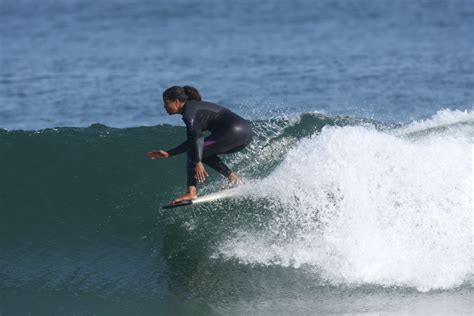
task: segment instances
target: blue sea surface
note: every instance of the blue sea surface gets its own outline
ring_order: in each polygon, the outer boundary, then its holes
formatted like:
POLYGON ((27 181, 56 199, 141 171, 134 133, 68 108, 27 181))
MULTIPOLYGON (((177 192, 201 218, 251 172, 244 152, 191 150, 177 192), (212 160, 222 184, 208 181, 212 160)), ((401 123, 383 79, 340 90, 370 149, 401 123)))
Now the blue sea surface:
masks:
POLYGON ((162 108, 161 92, 169 86, 189 84, 197 87, 205 99, 223 104, 249 118, 264 118, 280 114, 318 112, 368 117, 391 122, 402 122, 429 117, 441 108, 472 109, 474 96, 474 3, 469 0, 441 1, 371 1, 367 0, 347 1, 248 1, 181 0, 171 1, 61 1, 1 0, 0 8, 0 127, 8 129, 36 129, 59 126, 88 126, 94 122, 116 127, 179 123, 178 119, 168 117, 162 108))

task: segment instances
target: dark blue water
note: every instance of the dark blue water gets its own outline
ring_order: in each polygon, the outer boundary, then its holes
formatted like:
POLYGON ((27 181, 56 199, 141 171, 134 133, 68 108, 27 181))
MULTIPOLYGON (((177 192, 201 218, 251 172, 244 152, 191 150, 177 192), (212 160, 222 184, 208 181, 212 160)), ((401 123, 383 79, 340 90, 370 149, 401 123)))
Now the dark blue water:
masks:
POLYGON ((19 1, 1 0, 0 5, 0 127, 11 129, 34 129, 58 126, 87 126, 95 122, 117 127, 148 125, 179 121, 169 119, 161 108, 161 92, 171 85, 191 84, 200 89, 205 99, 221 103, 248 117, 266 117, 275 113, 299 113, 313 111, 369 117, 385 121, 402 122, 428 117, 441 108, 467 109, 472 107, 474 96, 474 6, 472 1, 236 1, 72 1, 19 1))
MULTIPOLYGON (((472 312, 473 267, 472 236, 472 141, 474 134, 474 2, 467 0, 443 1, 312 1, 308 0, 286 1, 152 1, 0 0, 0 253, 0 315, 205 315, 370 313, 415 314, 468 314, 472 312), (252 121, 256 138, 244 151, 222 159, 247 180, 246 194, 236 199, 169 212, 160 211, 160 207, 183 192, 185 183, 184 156, 154 162, 145 158, 147 150, 173 147, 186 137, 183 127, 179 117, 169 117, 162 108, 162 91, 171 85, 196 85, 205 99, 227 106, 252 121)), ((198 189, 203 193, 220 190, 225 182, 211 170, 209 179, 198 189)))

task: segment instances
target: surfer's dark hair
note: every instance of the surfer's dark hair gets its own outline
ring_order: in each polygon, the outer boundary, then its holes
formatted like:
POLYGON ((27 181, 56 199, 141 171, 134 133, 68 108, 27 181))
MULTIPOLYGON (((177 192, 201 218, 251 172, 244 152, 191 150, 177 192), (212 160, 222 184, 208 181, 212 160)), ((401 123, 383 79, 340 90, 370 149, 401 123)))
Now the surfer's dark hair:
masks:
POLYGON ((189 100, 194 100, 201 101, 202 99, 200 94, 198 90, 195 88, 191 86, 183 86, 185 87, 177 86, 172 86, 164 91, 163 94, 163 100, 169 100, 173 101, 178 100, 185 102, 189 100))

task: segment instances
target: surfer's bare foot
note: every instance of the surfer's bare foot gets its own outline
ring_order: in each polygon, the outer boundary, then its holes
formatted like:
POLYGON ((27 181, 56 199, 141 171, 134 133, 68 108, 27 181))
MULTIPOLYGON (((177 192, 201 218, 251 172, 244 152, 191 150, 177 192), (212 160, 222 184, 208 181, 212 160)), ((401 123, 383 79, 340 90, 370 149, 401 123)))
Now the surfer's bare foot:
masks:
POLYGON ((241 182, 241 179, 233 172, 231 173, 230 173, 228 177, 229 183, 231 185, 235 185, 241 182))
POLYGON ((175 204, 184 201, 189 200, 193 200, 197 198, 198 197, 196 187, 195 187, 192 186, 188 187, 188 192, 182 196, 174 200, 173 200, 171 204, 175 204))

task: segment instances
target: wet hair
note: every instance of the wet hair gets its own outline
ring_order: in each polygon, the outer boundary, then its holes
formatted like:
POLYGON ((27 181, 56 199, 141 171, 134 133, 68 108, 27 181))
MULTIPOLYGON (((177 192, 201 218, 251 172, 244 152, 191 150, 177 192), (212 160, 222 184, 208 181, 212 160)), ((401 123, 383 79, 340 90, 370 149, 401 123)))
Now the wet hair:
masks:
POLYGON ((185 102, 189 100, 194 100, 201 101, 202 99, 200 94, 197 89, 191 86, 186 86, 182 87, 178 86, 172 86, 164 91, 163 94, 163 100, 172 100, 170 101, 179 100, 185 102))

